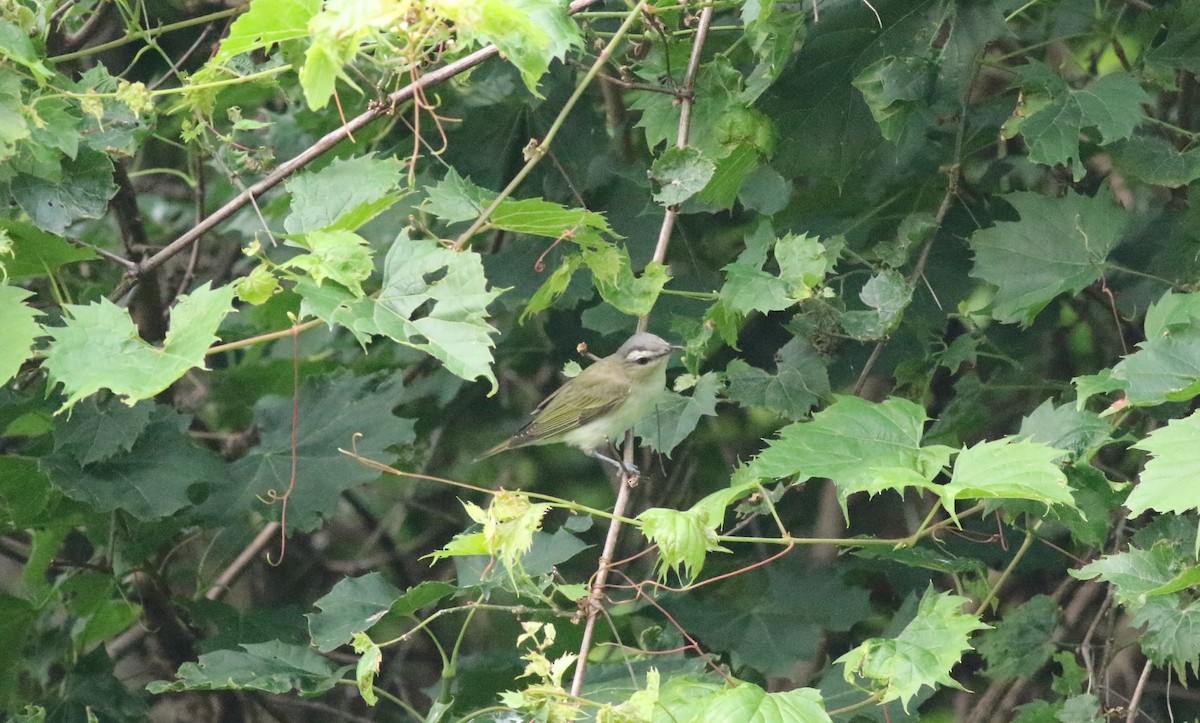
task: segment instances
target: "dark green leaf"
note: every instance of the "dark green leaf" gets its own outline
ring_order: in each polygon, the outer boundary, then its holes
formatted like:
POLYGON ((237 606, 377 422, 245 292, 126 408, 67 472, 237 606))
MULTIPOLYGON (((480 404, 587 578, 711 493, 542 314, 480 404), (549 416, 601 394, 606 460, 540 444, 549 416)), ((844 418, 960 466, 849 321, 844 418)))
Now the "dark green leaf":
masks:
POLYGON ((333 688, 354 665, 337 667, 330 661, 303 647, 274 641, 267 643, 243 644, 240 650, 224 650, 201 655, 196 663, 185 663, 179 668, 176 681, 155 681, 147 685, 147 690, 155 694, 193 690, 256 690, 271 693, 284 693, 294 690, 306 696, 318 695, 333 688))
MULTIPOLYGON (((353 449, 366 458, 386 462, 391 457, 384 451, 391 446, 409 444, 414 440, 413 421, 391 415, 402 391, 398 380, 376 384, 367 379, 344 374, 332 378, 307 380, 300 386, 297 426, 295 485, 287 501, 287 531, 315 529, 324 516, 335 511, 341 491, 375 480, 380 474, 340 453, 338 448, 353 449)), ((265 508, 263 501, 286 493, 290 488, 293 413, 291 399, 266 395, 255 404, 254 415, 259 434, 259 444, 229 468, 233 481, 214 492, 197 511, 207 519, 225 520, 239 519, 252 511, 277 515, 281 506, 278 501, 265 508)))
POLYGON ((970 239, 975 253, 975 266, 970 275, 998 286, 991 313, 1000 321, 1027 324, 1055 297, 1064 292, 1076 293, 1097 280, 1103 272, 1107 255, 1119 238, 1127 215, 1103 193, 1091 198, 1069 191, 1064 198, 1055 199, 1029 192, 1014 193, 1004 197, 1018 212, 1021 220, 999 222, 992 227, 975 232, 970 239))
POLYGON ((192 504, 196 500, 191 489, 216 489, 232 483, 226 465, 211 451, 193 445, 184 435, 190 420, 166 407, 155 407, 146 426, 126 454, 118 451, 129 443, 130 434, 118 432, 101 442, 99 448, 81 448, 70 444, 62 450, 42 459, 40 466, 50 476, 52 483, 70 497, 86 503, 102 513, 121 508, 140 520, 152 520, 164 517, 192 504), (98 452, 107 452, 102 461, 81 465, 76 455, 91 456, 98 452))
POLYGON ((1006 612, 994 629, 983 634, 977 648, 987 662, 986 676, 994 680, 1004 680, 1035 675, 1049 660, 1055 649, 1053 634, 1059 622, 1061 611, 1053 599, 1044 595, 1038 595, 1006 612))

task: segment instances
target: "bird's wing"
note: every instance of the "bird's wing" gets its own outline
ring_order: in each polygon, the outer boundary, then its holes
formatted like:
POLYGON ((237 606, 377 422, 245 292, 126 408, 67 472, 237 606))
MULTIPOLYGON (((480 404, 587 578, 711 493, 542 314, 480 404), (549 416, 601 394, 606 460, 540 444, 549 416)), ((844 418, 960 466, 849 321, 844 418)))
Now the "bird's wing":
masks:
POLYGON ((568 387, 564 385, 549 396, 532 411, 533 419, 507 442, 509 448, 522 446, 566 432, 584 425, 606 414, 625 402, 628 396, 628 387, 614 397, 612 385, 608 387, 604 395, 581 394, 574 389, 567 395, 561 393, 568 387))

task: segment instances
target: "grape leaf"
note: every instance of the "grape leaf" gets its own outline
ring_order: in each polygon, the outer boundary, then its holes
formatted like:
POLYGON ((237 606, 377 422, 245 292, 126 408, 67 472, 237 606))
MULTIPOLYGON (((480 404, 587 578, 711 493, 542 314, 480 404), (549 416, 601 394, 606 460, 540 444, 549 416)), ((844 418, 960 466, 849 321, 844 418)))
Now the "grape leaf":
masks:
POLYGON ((98 451, 111 451, 102 460, 84 465, 75 458, 82 451, 70 445, 40 460, 40 468, 48 474, 53 484, 71 498, 87 503, 102 513, 121 508, 140 520, 161 519, 193 504, 192 488, 218 489, 230 484, 229 469, 214 453, 191 443, 185 435, 190 419, 166 407, 158 406, 153 409, 148 423, 127 453, 118 452, 127 439, 105 440, 106 449, 84 451, 85 456, 93 456, 98 451))
MULTIPOLYGON (((295 486, 288 499, 287 530, 313 530, 325 514, 335 510, 341 491, 378 479, 379 472, 357 463, 337 450, 354 448, 359 455, 381 461, 391 458, 385 450, 392 445, 412 443, 414 421, 393 416, 391 412, 402 392, 398 379, 376 384, 370 379, 344 374, 334 377, 307 380, 300 386, 297 428, 295 486)), ((289 488, 291 464, 292 399, 266 395, 255 404, 254 415, 260 441, 246 456, 232 464, 230 474, 234 481, 214 491, 196 512, 206 519, 236 520, 253 510, 263 511, 262 501, 284 494, 289 488)), ((270 507, 277 513, 281 505, 277 503, 270 507)))
POLYGON ((697 596, 671 596, 663 604, 683 628, 693 633, 709 649, 732 652, 740 658, 734 665, 743 663, 767 675, 786 675, 802 661, 813 659, 823 638, 823 631, 846 631, 871 615, 868 590, 848 585, 832 572, 803 572, 769 567, 765 572, 754 572, 723 584, 710 594, 697 596), (754 589, 755 595, 740 595, 738 591, 754 589))
POLYGON ((190 294, 181 296, 170 314, 169 330, 162 348, 158 348, 140 339, 129 313, 104 299, 90 305, 65 305, 66 326, 46 328, 54 340, 46 352, 46 366, 52 381, 62 384, 68 397, 59 411, 71 408, 78 400, 101 389, 108 389, 124 397, 127 404, 151 397, 165 389, 190 369, 203 366, 206 351, 216 339, 215 332, 221 321, 230 312, 234 291, 232 284, 213 290, 207 282, 190 294))
POLYGON ((1104 445, 1111 438, 1112 426, 1092 411, 1074 409, 1073 405, 1067 404, 1057 407, 1048 399, 1022 420, 1017 438, 1026 438, 1053 448, 1068 451, 1073 460, 1086 458, 1089 453, 1104 445))
POLYGON ((1069 190, 1065 197, 1053 198, 1030 192, 1009 193, 1005 198, 1018 212, 1020 221, 1003 221, 973 234, 969 243, 975 252, 975 264, 970 274, 998 287, 993 303, 992 316, 1003 322, 1021 322, 1026 327, 1055 296, 1065 292, 1077 293, 1101 277, 1106 257, 1120 236, 1127 219, 1125 212, 1102 193, 1092 199, 1069 190))
POLYGON ((1195 453, 1200 444, 1200 413, 1194 412, 1188 417, 1172 420, 1132 446, 1150 453, 1150 458, 1126 501, 1131 519, 1149 510, 1182 514, 1200 507, 1200 489, 1194 484, 1200 465, 1195 453))
POLYGON ((16 374, 22 364, 30 357, 33 343, 36 338, 43 335, 42 327, 34 319, 39 314, 23 302, 34 292, 0 283, 0 384, 4 384, 16 374))
POLYGON ((1111 371, 1112 378, 1126 390, 1126 398, 1131 405, 1159 404, 1168 401, 1187 401, 1200 393, 1200 322, 1181 328, 1173 328, 1138 344, 1138 350, 1121 360, 1111 371))
POLYGON ((668 456, 695 428, 702 417, 716 415, 717 394, 721 391, 720 376, 710 371, 697 379, 690 395, 686 396, 672 391, 664 391, 653 412, 634 426, 634 433, 649 447, 668 456))
POLYGON ((926 417, 922 408, 906 399, 893 398, 877 404, 855 397, 839 396, 833 404, 812 416, 812 421, 794 423, 783 428, 778 438, 738 473, 751 477, 774 478, 794 477, 796 484, 815 477, 828 477, 835 485, 845 513, 848 495, 861 491, 873 494, 890 489, 902 492, 907 487, 933 488, 931 481, 948 462, 951 449, 940 445, 922 447, 920 442, 926 417))
POLYGON ((1200 177, 1200 149, 1193 149, 1181 152, 1163 138, 1138 136, 1114 145, 1112 151, 1114 166, 1132 177, 1147 183, 1172 188, 1184 187, 1200 177))
POLYGON ((726 367, 727 393, 728 398, 742 405, 763 407, 792 420, 800 420, 831 392, 827 371, 824 363, 816 353, 808 347, 804 339, 798 337, 779 350, 775 374, 770 374, 739 359, 734 360, 726 367))
POLYGON ((694 147, 688 146, 683 148, 671 147, 656 159, 651 169, 651 175, 661 188, 654 196, 655 201, 665 206, 671 206, 681 203, 702 190, 709 182, 716 170, 716 164, 701 151, 694 147))
POLYGON ((1187 568, 1185 558, 1169 544, 1161 541, 1147 550, 1130 546, 1127 551, 1105 556, 1069 573, 1073 576, 1082 580, 1098 579, 1113 585, 1115 599, 1122 605, 1136 607, 1143 605, 1153 592, 1168 584, 1187 568))
POLYGON ((73 159, 63 159, 61 178, 51 179, 19 173, 11 184, 12 196, 38 228, 59 234, 76 221, 87 218, 99 218, 107 211, 109 199, 116 193, 112 161, 103 153, 88 149, 82 151, 73 159))
POLYGON ((156 405, 149 401, 143 401, 131 406, 118 404, 111 397, 102 404, 94 397, 90 397, 74 407, 70 416, 58 422, 54 430, 55 452, 63 451, 81 465, 87 465, 108 459, 122 452, 128 452, 151 421, 156 405))
POLYGON ((379 573, 370 573, 359 577, 343 579, 336 584, 331 591, 313 604, 320 612, 306 614, 312 643, 321 653, 327 653, 351 641, 354 635, 368 630, 386 617, 406 617, 454 592, 456 588, 452 585, 437 581, 426 581, 404 592, 387 582, 379 573))
POLYGON ((98 255, 90 249, 73 246, 60 236, 44 231, 32 225, 8 219, 0 219, 0 235, 6 232, 12 240, 11 250, 12 258, 0 259, 0 266, 7 274, 8 282, 17 282, 50 275, 66 264, 96 259, 98 255))
POLYGON ((257 690, 270 693, 284 693, 295 690, 305 695, 318 695, 332 689, 354 665, 337 666, 331 661, 317 654, 307 647, 273 641, 241 645, 242 650, 223 650, 204 654, 194 663, 185 663, 179 667, 176 681, 154 681, 146 685, 148 691, 155 694, 193 690, 257 690))
POLYGON ((1065 452, 1031 441, 1013 442, 1012 437, 982 442, 960 452, 955 460, 953 473, 950 482, 938 489, 943 505, 951 516, 955 515, 954 502, 964 499, 1026 499, 1050 505, 1062 505, 1075 508, 1075 503, 1065 475, 1054 461, 1064 456, 1065 452))
POLYGON ((638 515, 641 533, 660 549, 657 567, 659 579, 664 581, 669 571, 673 571, 683 579, 691 582, 702 571, 707 553, 711 551, 730 552, 718 543, 716 529, 723 520, 711 520, 705 509, 676 510, 663 508, 651 508, 638 515))
POLYGON ((377 158, 373 154, 347 159, 337 159, 320 171, 299 175, 286 183, 287 190, 292 195, 291 212, 284 221, 284 228, 288 233, 299 234, 335 226, 343 230, 353 230, 366 221, 357 211, 368 206, 376 214, 385 209, 380 207, 382 202, 395 203, 393 193, 399 185, 403 167, 396 158, 377 158), (338 223, 349 216, 355 218, 354 229, 338 223))
POLYGON ((431 240, 410 239, 406 231, 402 231, 385 258, 383 284, 375 309, 374 320, 380 332, 400 343, 426 352, 443 362, 448 370, 466 380, 482 377, 491 383, 493 394, 498 387, 491 368, 494 328, 487 323, 487 307, 503 290, 489 289, 479 255, 470 251, 455 252, 431 240))
POLYGON ((1052 637, 1061 617, 1061 610, 1053 599, 1044 595, 1038 595, 1005 612, 1004 617, 996 624, 995 629, 987 632, 980 639, 978 649, 988 663, 984 674, 995 681, 1035 675, 1055 651, 1055 643, 1052 637))
POLYGON ((1140 646, 1150 660, 1160 666, 1170 664, 1181 678, 1186 678, 1188 665, 1194 672, 1200 669, 1200 601, 1183 602, 1176 595, 1149 599, 1130 622, 1132 627, 1145 626, 1145 631, 1139 638, 1140 646))
POLYGON ((845 666, 844 677, 851 684, 862 681, 866 686, 875 687, 880 695, 880 704, 899 699, 905 709, 922 687, 944 685, 961 689, 960 685, 949 677, 949 672, 959 661, 963 652, 971 649, 967 639, 972 632, 990 627, 980 621, 976 615, 961 612, 962 606, 970 599, 948 593, 935 593, 931 587, 922 598, 916 616, 897 637, 889 639, 871 638, 834 661, 845 666))

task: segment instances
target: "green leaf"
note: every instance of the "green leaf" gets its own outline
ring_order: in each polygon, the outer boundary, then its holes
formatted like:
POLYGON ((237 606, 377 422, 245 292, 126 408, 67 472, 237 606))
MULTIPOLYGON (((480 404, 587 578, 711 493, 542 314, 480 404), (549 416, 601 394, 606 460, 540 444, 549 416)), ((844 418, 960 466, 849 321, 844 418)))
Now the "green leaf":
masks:
POLYGON ((862 93, 884 138, 894 143, 907 133, 922 129, 930 120, 930 110, 928 100, 936 71, 929 59, 922 57, 902 57, 889 56, 879 60, 862 70, 851 84, 862 93))
MULTIPOLYGON (((711 178, 700 193, 699 199, 705 203, 723 209, 730 209, 739 195, 739 191, 748 177, 760 166, 758 150, 748 144, 737 146, 724 158, 717 161, 711 178)), ((657 161, 662 161, 661 156, 657 161)))
POLYGON ((353 650, 361 656, 356 667, 355 679, 357 687, 363 699, 370 707, 377 704, 378 698, 374 688, 374 681, 379 672, 382 656, 382 649, 363 633, 355 633, 353 637, 353 650))
POLYGON ((907 487, 932 488, 931 481, 948 462, 950 449, 942 446, 922 447, 920 442, 926 417, 922 408, 906 399, 893 398, 877 404, 856 397, 838 396, 832 405, 814 415, 812 421, 794 423, 783 428, 778 438, 746 466, 744 474, 752 477, 776 479, 794 477, 796 484, 815 477, 828 477, 835 485, 845 513, 846 498, 856 492, 865 491, 873 495, 889 489, 901 492, 907 487))
POLYGON ((1149 337, 1138 345, 1138 350, 1121 360, 1111 371, 1112 378, 1126 390, 1126 398, 1131 405, 1161 404, 1166 401, 1186 401, 1200 394, 1200 347, 1200 322, 1182 328, 1168 329, 1164 335, 1149 337))
POLYGON ((1194 412, 1187 417, 1169 421, 1166 426, 1157 429, 1132 446, 1151 454, 1136 484, 1125 503, 1129 510, 1129 517, 1135 517, 1148 510, 1181 514, 1200 508, 1200 489, 1194 484, 1200 465, 1195 453, 1200 443, 1200 413, 1194 412))
POLYGON ((1064 702, 1061 709, 1056 716, 1057 723, 1104 723, 1108 718, 1102 710, 1101 702, 1097 696, 1089 693, 1071 697, 1064 702))
POLYGON ((217 50, 208 61, 206 67, 222 66, 236 56, 258 50, 268 50, 274 45, 290 40, 309 37, 308 23, 321 9, 321 0, 252 0, 249 4, 247 10, 230 25, 228 33, 221 41, 217 50))
POLYGON ((679 713, 668 707, 672 715, 670 720, 718 721, 736 721, 750 723, 830 723, 832 719, 826 714, 824 702, 819 692, 810 688, 799 688, 785 692, 769 693, 752 683, 741 683, 732 688, 719 689, 691 700, 679 713))
POLYGON ((1068 451, 1072 460, 1086 459, 1093 452, 1108 442, 1112 433, 1112 426, 1093 412, 1076 409, 1070 403, 1057 407, 1048 399, 1022 420, 1017 438, 1026 438, 1053 448, 1068 451))
POLYGON ((176 681, 153 681, 146 686, 148 691, 155 694, 196 690, 255 690, 277 694, 294 690, 306 696, 315 696, 332 689, 354 665, 339 666, 304 647, 273 641, 266 643, 243 644, 240 651, 226 650, 204 654, 194 663, 185 663, 179 667, 176 681))
POLYGON ((1070 572, 1073 577, 1086 580, 1094 579, 1113 584, 1116 602, 1137 609, 1159 590, 1166 590, 1168 585, 1183 573, 1190 578, 1193 574, 1187 560, 1168 543, 1159 541, 1147 550, 1130 546, 1127 551, 1109 555, 1070 572))
POLYGON ((24 30, 8 20, 0 18, 0 56, 22 66, 32 73, 39 83, 46 81, 53 77, 55 73, 43 63, 43 54, 35 50, 33 43, 24 30))
POLYGON ((1112 149, 1114 166, 1128 175, 1149 184, 1173 188, 1183 187, 1200 177, 1200 148, 1181 152, 1164 139, 1157 137, 1145 137, 1139 136, 1117 144, 1112 149))
POLYGON ((66 326, 46 328, 54 340, 46 352, 46 367, 52 380, 63 385, 67 398, 59 411, 69 409, 79 400, 102 389, 108 389, 124 397, 127 404, 152 397, 166 388, 190 369, 203 366, 206 351, 216 339, 215 330, 230 311, 234 292, 233 285, 213 289, 206 283, 190 294, 181 296, 170 313, 169 330, 161 350, 138 338, 137 330, 127 311, 104 299, 87 306, 65 305, 66 326))
POLYGON ((447 3, 438 8, 453 21, 457 31, 463 39, 495 44, 503 56, 517 68, 528 90, 540 98, 537 88, 539 80, 546 72, 551 61, 564 57, 566 51, 581 44, 582 40, 578 29, 566 14, 564 5, 556 0, 481 0, 469 3, 447 3))
POLYGON ((847 682, 862 685, 880 694, 879 704, 899 699, 907 712, 907 705, 923 686, 944 685, 961 689, 960 685, 949 677, 949 672, 959 661, 963 652, 971 649, 968 640, 971 633, 991 627, 980 621, 976 615, 962 613, 961 609, 970 599, 948 593, 936 593, 930 588, 922 598, 916 616, 897 637, 891 639, 871 638, 834 661, 845 666, 844 677, 847 682))
POLYGON ((505 198, 488 219, 492 226, 509 231, 556 238, 571 238, 587 228, 610 234, 612 230, 603 214, 578 208, 572 208, 538 198, 516 200, 505 198))
POLYGON ((246 456, 230 465, 230 474, 234 482, 214 491, 197 511, 203 518, 223 521, 238 520, 251 511, 267 512, 263 505, 271 503, 271 516, 277 516, 281 504, 268 501, 287 492, 291 482, 292 426, 296 419, 296 480, 287 502, 287 532, 316 529, 324 516, 335 510, 342 491, 377 479, 380 473, 341 454, 338 448, 353 449, 360 455, 383 463, 393 458, 386 450, 393 445, 409 445, 415 438, 414 421, 393 416, 392 411, 403 392, 398 378, 375 384, 372 379, 343 373, 334 377, 304 380, 297 393, 299 398, 298 415, 293 416, 293 399, 270 395, 260 398, 253 408, 259 442, 246 456))
POLYGON ((635 425, 634 432, 649 447, 668 456, 695 428, 702 417, 716 415, 717 396, 722 387, 720 376, 712 371, 696 379, 690 397, 674 392, 663 392, 652 413, 635 425))
POLYGON ((53 275, 65 264, 98 259, 98 255, 90 249, 74 246, 61 237, 41 230, 31 225, 7 219, 0 219, 0 235, 6 232, 12 241, 10 258, 0 258, 0 266, 6 274, 9 282, 16 282, 53 275))
POLYGON ((872 614, 868 590, 845 584, 839 575, 832 572, 803 572, 772 567, 755 571, 723 583, 709 594, 672 596, 663 603, 676 621, 703 643, 706 649, 734 653, 734 668, 746 665, 768 676, 786 675, 803 661, 813 661, 827 632, 845 632, 872 614), (754 595, 738 594, 753 589, 754 595))
POLYGON ((762 164, 748 174, 738 190, 738 201, 747 208, 767 216, 772 216, 787 207, 793 190, 791 183, 770 165, 762 164))
POLYGON ((496 196, 494 192, 482 188, 459 175, 455 169, 450 168, 440 182, 426 188, 426 200, 422 208, 448 223, 454 223, 475 219, 496 196))
POLYGON ((368 629, 382 618, 401 595, 401 591, 389 583, 376 571, 356 578, 349 578, 339 581, 330 592, 316 601, 313 605, 322 612, 306 614, 313 645, 322 653, 327 653, 351 641, 354 635, 368 629))
POLYGON ((497 382, 491 369, 494 328, 487 323, 487 306, 504 290, 489 290, 479 254, 469 251, 455 252, 431 240, 410 239, 403 230, 389 251, 384 264, 383 285, 375 309, 374 320, 381 332, 399 343, 424 351, 443 362, 448 370, 467 381, 481 377, 491 382, 493 394, 497 388, 497 382))
MULTIPOLYGON (((230 483, 226 465, 212 452, 191 443, 185 435, 191 419, 164 407, 154 407, 147 425, 126 453, 119 452, 128 442, 128 436, 111 430, 107 439, 97 441, 100 446, 83 450, 68 443, 62 449, 40 461, 40 468, 48 474, 53 484, 71 498, 84 502, 99 512, 121 509, 142 520, 153 520, 165 517, 193 504, 192 488, 215 489, 230 483), (82 465, 76 457, 82 453, 86 457, 108 452, 98 461, 82 465)), ((122 415, 134 423, 139 415, 122 415)))
POLYGON ((987 662, 986 675, 993 680, 1006 680, 1035 675, 1049 660, 1055 649, 1053 634, 1061 619, 1061 610, 1053 599, 1044 595, 1037 595, 1032 598, 1008 610, 994 628, 981 637, 978 649, 987 662))
POLYGON ((716 164, 696 147, 688 146, 683 148, 671 147, 656 159, 651 169, 651 175, 661 188, 654 196, 655 201, 665 206, 672 206, 681 203, 702 190, 712 178, 716 170, 716 164))
POLYGON ((596 287, 604 300, 620 312, 632 316, 644 316, 650 312, 669 279, 666 266, 659 262, 651 261, 644 267, 640 276, 634 276, 627 249, 610 245, 600 247, 584 249, 582 256, 583 262, 592 271, 596 287))
POLYGON ((322 612, 306 614, 312 643, 321 653, 327 653, 351 641, 354 635, 365 631, 386 618, 405 618, 453 593, 457 589, 452 585, 437 581, 426 581, 402 593, 376 572, 362 576, 340 580, 330 592, 313 604, 322 612))
POLYGON ((816 405, 832 393, 825 363, 807 344, 803 338, 797 338, 785 345, 777 355, 776 369, 774 375, 737 359, 730 362, 725 372, 728 387, 726 396, 742 406, 766 408, 786 418, 796 421, 806 417, 816 405))
POLYGON ((1063 505, 1076 508, 1065 474, 1054 462, 1064 456, 1065 452, 1036 442, 1027 441, 1015 442, 1011 437, 982 442, 960 452, 955 461, 951 481, 938 490, 944 507, 954 517, 954 502, 965 499, 1028 499, 1048 505, 1063 505))
POLYGON ((293 257, 283 264, 283 268, 298 269, 308 274, 319 287, 326 280, 332 280, 340 284, 357 297, 365 295, 360 285, 371 275, 374 268, 370 247, 366 239, 350 231, 342 230, 316 231, 292 237, 288 244, 309 251, 293 257))
POLYGON ((34 320, 38 313, 23 302, 33 293, 20 288, 0 283, 0 384, 4 384, 15 375, 25 361, 30 357, 34 340, 43 334, 42 327, 34 320))
POLYGON ((767 312, 783 310, 802 300, 812 297, 814 292, 834 266, 841 245, 830 241, 823 244, 815 237, 789 235, 775 239, 769 223, 759 224, 751 234, 746 237, 746 248, 736 261, 723 267, 727 281, 720 293, 721 301, 730 309, 742 315, 755 311, 767 312), (780 270, 778 276, 763 270, 769 249, 773 251, 780 270))
POLYGON ((1069 191, 1064 198, 1051 198, 1031 192, 1010 193, 1005 199, 1018 211, 1020 221, 1003 221, 973 234, 970 242, 975 254, 975 265, 970 275, 998 286, 992 309, 993 318, 1005 322, 1018 321, 1027 326, 1053 298, 1064 292, 1077 293, 1101 277, 1108 254, 1120 236, 1127 219, 1126 213, 1102 192, 1091 198, 1069 191))
POLYGON ((286 182, 287 191, 292 195, 291 212, 284 221, 284 229, 291 234, 300 234, 335 227, 351 232, 366 222, 360 209, 369 208, 375 215, 396 201, 394 194, 402 178, 403 164, 395 158, 379 158, 371 154, 348 159, 337 159, 320 171, 301 174, 286 182), (355 221, 351 225, 344 222, 351 218, 355 221))
POLYGON ((1102 145, 1130 137, 1144 117, 1141 105, 1153 101, 1133 76, 1123 72, 1115 72, 1102 76, 1083 89, 1070 89, 1057 73, 1036 60, 1016 70, 1023 93, 1023 105, 1004 127, 1008 138, 1018 132, 1026 139, 1030 161, 1049 165, 1072 164, 1077 181, 1081 176, 1079 138, 1085 128, 1096 128, 1099 132, 1102 145))
POLYGON ((842 316, 842 324, 848 335, 857 340, 864 341, 880 339, 885 337, 895 330, 901 320, 903 311, 911 301, 913 288, 898 272, 890 270, 886 270, 871 277, 864 285, 859 294, 860 299, 873 311, 847 311, 842 316))
POLYGON ((1145 626, 1145 630, 1139 638, 1140 647, 1151 661, 1160 666, 1171 665, 1182 680, 1188 675, 1187 669, 1190 665, 1193 673, 1200 669, 1200 601, 1194 600, 1189 602, 1174 596, 1149 599, 1129 623, 1133 627, 1145 626))
POLYGON ((131 406, 119 404, 111 396, 102 403, 94 397, 90 397, 74 407, 70 416, 58 421, 54 430, 55 452, 63 452, 83 466, 109 459, 123 452, 129 452, 155 415, 156 405, 149 401, 143 401, 131 406))
POLYGON ((676 510, 661 508, 652 508, 643 512, 636 518, 641 524, 640 530, 649 541, 659 547, 659 559, 656 566, 659 579, 664 581, 670 571, 689 583, 702 571, 707 553, 711 551, 730 552, 718 543, 716 528, 721 523, 721 519, 711 520, 705 509, 676 510))
POLYGON ((37 468, 39 460, 10 454, 0 457, 0 529, 6 532, 31 528, 46 521, 43 516, 52 500, 58 497, 53 494, 49 478, 37 468))
POLYGON ((37 227, 60 235, 77 220, 100 218, 107 210, 109 201, 117 190, 113 177, 113 162, 103 153, 85 148, 73 159, 63 159, 61 178, 49 179, 18 172, 11 184, 12 196, 37 227))

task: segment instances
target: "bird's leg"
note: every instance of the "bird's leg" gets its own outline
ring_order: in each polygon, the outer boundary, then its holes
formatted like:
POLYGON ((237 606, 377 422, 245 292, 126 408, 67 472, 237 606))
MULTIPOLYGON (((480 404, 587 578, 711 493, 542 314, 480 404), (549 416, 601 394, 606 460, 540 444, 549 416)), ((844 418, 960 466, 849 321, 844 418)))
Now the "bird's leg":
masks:
POLYGON ((611 456, 601 453, 599 448, 592 450, 589 454, 593 457, 613 465, 624 474, 630 478, 635 479, 640 476, 640 472, 636 466, 631 464, 627 466, 623 461, 619 451, 611 440, 606 439, 606 450, 611 456))

